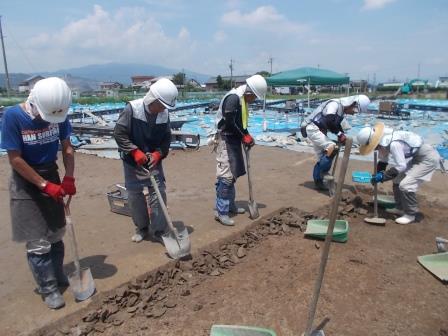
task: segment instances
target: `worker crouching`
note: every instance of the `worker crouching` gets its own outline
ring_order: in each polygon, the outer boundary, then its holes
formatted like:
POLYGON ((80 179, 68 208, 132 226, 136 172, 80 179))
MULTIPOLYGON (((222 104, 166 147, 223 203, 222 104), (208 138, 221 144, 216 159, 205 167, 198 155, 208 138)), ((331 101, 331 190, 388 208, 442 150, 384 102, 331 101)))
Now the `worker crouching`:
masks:
POLYGON ((412 132, 402 131, 395 131, 390 128, 386 128, 383 123, 378 123, 373 127, 366 127, 361 129, 357 136, 357 140, 360 146, 359 150, 361 155, 367 155, 377 148, 379 155, 379 160, 377 168, 378 173, 371 179, 372 184, 392 180, 394 197, 396 206, 392 209, 386 211, 401 216, 394 221, 398 224, 409 224, 415 221, 415 217, 418 211, 418 205, 416 194, 419 187, 424 181, 430 181, 434 172, 438 166, 440 157, 436 150, 429 145, 425 143, 422 137, 412 132), (390 168, 386 169, 389 164, 390 168))

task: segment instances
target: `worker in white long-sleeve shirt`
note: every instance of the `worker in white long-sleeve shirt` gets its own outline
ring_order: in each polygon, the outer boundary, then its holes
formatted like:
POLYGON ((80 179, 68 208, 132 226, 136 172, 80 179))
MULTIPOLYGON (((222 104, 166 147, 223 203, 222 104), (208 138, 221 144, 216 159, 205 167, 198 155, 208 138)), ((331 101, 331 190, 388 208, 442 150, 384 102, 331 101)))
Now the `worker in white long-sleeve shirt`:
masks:
POLYGON ((437 167, 440 160, 438 152, 428 144, 425 144, 423 138, 415 133, 404 131, 395 131, 390 128, 385 128, 383 123, 379 123, 372 127, 366 127, 360 130, 357 136, 357 139, 360 146, 359 152, 363 155, 367 155, 375 149, 379 150, 379 160, 377 168, 378 173, 372 177, 372 184, 393 180, 393 189, 396 206, 392 209, 388 209, 388 212, 402 216, 396 219, 396 224, 409 224, 415 221, 415 216, 418 211, 418 205, 416 195, 417 190, 423 181, 430 181, 434 171, 437 167), (389 163, 391 168, 386 170, 389 163))

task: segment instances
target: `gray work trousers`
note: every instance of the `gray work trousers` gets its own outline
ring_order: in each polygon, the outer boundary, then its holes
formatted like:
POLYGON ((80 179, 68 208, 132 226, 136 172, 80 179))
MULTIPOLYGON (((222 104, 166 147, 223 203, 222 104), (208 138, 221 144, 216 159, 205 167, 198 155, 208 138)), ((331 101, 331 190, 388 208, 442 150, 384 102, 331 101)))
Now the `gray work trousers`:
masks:
POLYGON ((396 204, 396 208, 404 211, 408 215, 415 215, 418 211, 418 204, 416 196, 416 193, 420 185, 425 181, 430 181, 433 173, 437 167, 440 157, 435 149, 424 143, 415 154, 412 160, 408 164, 408 169, 404 172, 399 174, 393 181, 393 191, 396 204))
MULTIPOLYGON (((158 231, 165 232, 167 227, 167 223, 160 205, 155 191, 150 184, 148 187, 148 198, 144 195, 143 190, 145 186, 143 186, 139 189, 128 190, 128 200, 131 212, 132 219, 136 228, 136 232, 145 234, 148 233, 151 235, 158 231)), ((167 200, 166 195, 165 183, 156 178, 159 189, 165 204, 167 200)))

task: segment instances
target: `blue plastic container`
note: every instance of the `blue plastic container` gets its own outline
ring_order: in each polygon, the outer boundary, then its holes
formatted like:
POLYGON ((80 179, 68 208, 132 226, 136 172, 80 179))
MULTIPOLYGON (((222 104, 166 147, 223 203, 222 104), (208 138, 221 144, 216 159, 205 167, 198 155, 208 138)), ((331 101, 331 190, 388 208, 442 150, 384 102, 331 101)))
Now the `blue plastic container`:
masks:
POLYGON ((354 171, 352 174, 352 181, 358 183, 370 183, 372 176, 370 172, 366 171, 354 171))

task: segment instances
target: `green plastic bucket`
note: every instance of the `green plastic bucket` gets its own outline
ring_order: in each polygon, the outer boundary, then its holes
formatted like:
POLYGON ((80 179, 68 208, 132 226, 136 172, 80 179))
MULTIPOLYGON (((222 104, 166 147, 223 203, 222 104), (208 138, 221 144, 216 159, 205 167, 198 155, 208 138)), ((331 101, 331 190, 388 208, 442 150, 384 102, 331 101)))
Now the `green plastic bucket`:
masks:
MULTIPOLYGON (((325 239, 326 237, 329 221, 328 219, 324 219, 320 220, 317 219, 307 220, 307 227, 305 232, 305 236, 308 236, 320 239, 325 239)), ((335 226, 333 232, 333 241, 338 242, 345 242, 348 240, 348 236, 349 228, 348 221, 344 220, 336 220, 335 226)))
POLYGON ((387 209, 392 208, 394 208, 396 203, 395 202, 394 196, 384 195, 378 195, 377 197, 378 205, 382 207, 387 209))

